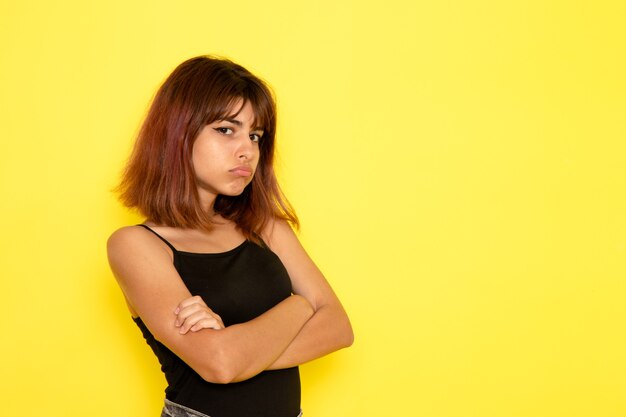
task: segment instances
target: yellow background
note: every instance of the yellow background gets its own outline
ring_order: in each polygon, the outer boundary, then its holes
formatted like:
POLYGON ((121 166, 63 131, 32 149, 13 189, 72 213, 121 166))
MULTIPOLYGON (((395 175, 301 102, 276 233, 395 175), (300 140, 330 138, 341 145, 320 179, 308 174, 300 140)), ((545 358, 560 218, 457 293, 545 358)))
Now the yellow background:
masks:
POLYGON ((105 242, 112 230, 141 220, 123 209, 109 191, 115 184, 146 106, 158 85, 177 64, 194 55, 212 53, 228 56, 269 81, 277 93, 279 108, 279 167, 281 182, 303 221, 301 239, 343 300, 357 333, 355 346, 302 367, 304 414, 311 417, 386 416, 465 417, 626 416, 626 126, 626 2, 608 1, 360 1, 4 1, 0 1, 0 225, 1 293, 0 396, 3 415, 52 416, 158 416, 165 384, 154 357, 130 319, 106 261, 105 242))

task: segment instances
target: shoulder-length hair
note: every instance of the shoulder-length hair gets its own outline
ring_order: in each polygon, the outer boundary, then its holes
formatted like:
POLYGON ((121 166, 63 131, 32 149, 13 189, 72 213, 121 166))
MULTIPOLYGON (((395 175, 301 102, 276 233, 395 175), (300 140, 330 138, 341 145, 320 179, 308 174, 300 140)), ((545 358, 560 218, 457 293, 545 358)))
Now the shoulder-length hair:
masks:
POLYGON ((255 239, 270 220, 276 218, 286 220, 297 228, 299 224, 296 214, 279 187, 273 166, 276 129, 276 105, 270 88, 260 79, 241 66, 228 60, 209 56, 200 56, 188 60, 179 65, 157 91, 139 133, 132 153, 128 161, 117 190, 120 194, 120 200, 128 207, 137 209, 151 221, 161 225, 184 228, 197 228, 208 230, 212 229, 211 214, 202 209, 192 161, 193 145, 202 128, 211 123, 224 119, 240 110, 234 108, 239 102, 250 103, 255 116, 255 125, 264 131, 261 142, 258 166, 251 182, 239 196, 218 195, 214 203, 214 211, 224 217, 235 222, 246 237, 255 239))

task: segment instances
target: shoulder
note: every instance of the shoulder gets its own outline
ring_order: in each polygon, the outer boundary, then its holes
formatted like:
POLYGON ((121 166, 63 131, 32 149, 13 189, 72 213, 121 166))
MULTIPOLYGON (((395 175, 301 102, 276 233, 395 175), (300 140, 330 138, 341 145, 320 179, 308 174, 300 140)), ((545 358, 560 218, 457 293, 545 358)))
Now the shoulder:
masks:
POLYGON ((267 224, 263 230, 261 236, 264 241, 273 252, 279 251, 286 246, 288 246, 299 243, 295 233, 287 221, 280 219, 272 219, 267 224))
POLYGON ((161 258, 171 260, 171 252, 164 243, 148 230, 142 227, 136 226, 128 226, 119 229, 112 233, 107 242, 107 251, 110 265, 114 269, 134 259, 143 258, 149 258, 156 259, 161 258))
POLYGON ((149 235, 151 233, 143 227, 135 226, 126 226, 114 231, 107 240, 107 249, 109 252, 113 251, 115 252, 126 248, 130 245, 135 245, 139 243, 148 243, 152 240, 149 235))
POLYGON ((117 244, 118 242, 122 242, 130 238, 131 240, 135 236, 139 236, 139 233, 143 228, 137 225, 132 226, 126 226, 116 230, 111 234, 107 242, 108 245, 113 244, 117 244))

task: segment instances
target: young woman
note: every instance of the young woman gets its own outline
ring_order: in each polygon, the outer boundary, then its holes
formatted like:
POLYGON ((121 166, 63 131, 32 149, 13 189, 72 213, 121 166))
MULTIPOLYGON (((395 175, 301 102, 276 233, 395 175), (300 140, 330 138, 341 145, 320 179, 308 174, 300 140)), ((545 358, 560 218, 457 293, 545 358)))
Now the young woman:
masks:
POLYGON ((297 217, 280 190, 272 167, 276 127, 275 103, 268 86, 244 68, 228 60, 204 56, 188 60, 177 67, 158 90, 143 125, 119 187, 122 203, 138 210, 147 218, 144 223, 115 231, 108 241, 109 262, 135 321, 160 362, 168 384, 162 416, 261 417, 295 417, 301 414, 298 365, 352 344, 353 336, 349 320, 333 290, 300 244, 291 227, 298 226, 297 217))

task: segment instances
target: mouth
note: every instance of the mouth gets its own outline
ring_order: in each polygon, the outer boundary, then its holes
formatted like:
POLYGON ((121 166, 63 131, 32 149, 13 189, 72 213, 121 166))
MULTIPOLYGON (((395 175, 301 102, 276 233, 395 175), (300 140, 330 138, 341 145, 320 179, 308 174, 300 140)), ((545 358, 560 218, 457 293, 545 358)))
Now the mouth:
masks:
POLYGON ((253 171, 250 167, 243 165, 242 166, 238 166, 228 171, 236 176, 245 177, 249 177, 252 175, 253 171))

